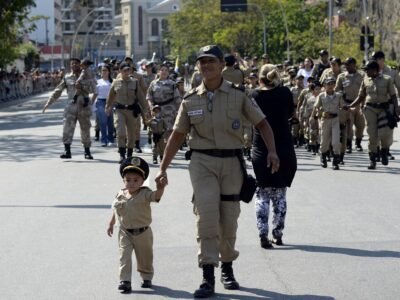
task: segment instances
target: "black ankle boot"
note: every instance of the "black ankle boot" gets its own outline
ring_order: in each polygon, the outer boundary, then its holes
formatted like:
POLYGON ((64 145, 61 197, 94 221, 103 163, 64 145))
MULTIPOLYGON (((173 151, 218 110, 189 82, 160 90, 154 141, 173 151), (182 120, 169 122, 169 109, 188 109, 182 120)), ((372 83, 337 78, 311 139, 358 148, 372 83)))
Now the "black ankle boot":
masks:
POLYGON ((364 150, 363 149, 361 145, 361 140, 363 139, 359 138, 356 138, 356 150, 360 152, 364 150))
POLYGON ((60 155, 60 158, 65 159, 70 159, 72 157, 71 152, 70 144, 64 144, 65 152, 64 150, 63 154, 60 155))
POLYGON ((337 154, 333 155, 333 159, 332 164, 334 170, 339 170, 340 155, 335 155, 337 154))
POLYGON ((376 154, 372 152, 370 152, 369 155, 370 159, 370 163, 368 167, 368 169, 376 169, 376 154))
POLYGON ((327 168, 327 152, 325 152, 321 154, 320 163, 321 161, 320 165, 324 168, 327 168))
POLYGON ((84 150, 84 158, 87 159, 92 160, 93 158, 93 156, 91 154, 90 149, 89 147, 85 147, 84 150))
POLYGON ((133 153, 133 149, 132 148, 128 148, 127 151, 127 158, 132 157, 133 153))
POLYGON ((99 141, 100 134, 100 130, 95 130, 95 141, 99 141))
POLYGON ((138 153, 142 153, 142 150, 140 146, 140 141, 138 140, 136 141, 135 142, 135 152, 138 153))
POLYGON ((348 154, 352 153, 352 140, 347 140, 347 149, 346 153, 350 153, 348 154))
POLYGON ((157 156, 155 155, 153 155, 153 164, 157 164, 158 163, 157 156))
POLYGON ((265 249, 269 249, 273 248, 273 246, 270 240, 269 240, 267 235, 260 235, 260 243, 261 247, 265 249))
POLYGON ((120 290, 124 293, 130 292, 131 290, 131 282, 129 281, 121 281, 118 287, 118 290, 120 290))
POLYGON ((382 165, 386 165, 384 166, 388 165, 389 161, 388 160, 388 151, 389 153, 388 149, 384 148, 382 148, 381 151, 381 161, 382 165))
POLYGON ((221 263, 221 282, 224 286, 225 289, 232 290, 237 290, 239 289, 239 285, 235 278, 233 273, 232 262, 221 263))
POLYGON ((214 266, 210 264, 206 264, 208 265, 203 265, 203 281, 199 288, 194 293, 194 297, 197 298, 208 298, 214 295, 215 289, 215 287, 214 266))
POLYGON ((120 159, 119 162, 120 164, 125 160, 126 148, 122 147, 120 147, 118 151, 120 155, 120 159))
POLYGON ((341 153, 339 159, 339 163, 342 165, 346 164, 344 162, 344 153, 341 153))

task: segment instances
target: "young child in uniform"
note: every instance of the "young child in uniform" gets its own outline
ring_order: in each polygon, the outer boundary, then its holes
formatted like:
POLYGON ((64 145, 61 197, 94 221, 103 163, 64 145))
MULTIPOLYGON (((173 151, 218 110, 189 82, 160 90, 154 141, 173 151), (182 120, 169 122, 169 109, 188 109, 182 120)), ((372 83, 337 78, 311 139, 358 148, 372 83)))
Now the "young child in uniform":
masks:
POLYGON ((95 78, 95 75, 89 67, 94 63, 87 59, 85 59, 81 62, 80 67, 81 65, 81 71, 80 75, 76 81, 76 92, 73 99, 74 99, 75 104, 78 100, 78 97, 81 96, 83 97, 83 107, 87 107, 89 103, 89 94, 95 92, 97 82, 95 78))
POLYGON ((159 155, 161 161, 162 159, 166 144, 164 134, 168 128, 168 125, 161 115, 161 108, 159 105, 155 105, 152 109, 152 118, 149 123, 149 126, 151 130, 154 144, 153 145, 153 163, 157 165, 158 161, 157 159, 159 155))
POLYGON ((124 160, 120 166, 120 173, 124 183, 125 187, 118 192, 112 204, 113 212, 107 231, 108 236, 112 237, 116 216, 120 225, 118 234, 120 254, 120 264, 119 271, 120 283, 118 287, 123 293, 127 293, 131 291, 132 262, 132 253, 134 249, 137 262, 137 270, 140 274, 143 280, 141 288, 152 288, 152 280, 154 272, 153 267, 153 235, 150 225, 152 220, 150 202, 159 202, 163 194, 167 182, 165 177, 158 183, 156 191, 142 185, 149 175, 149 166, 141 157, 131 157, 124 160))

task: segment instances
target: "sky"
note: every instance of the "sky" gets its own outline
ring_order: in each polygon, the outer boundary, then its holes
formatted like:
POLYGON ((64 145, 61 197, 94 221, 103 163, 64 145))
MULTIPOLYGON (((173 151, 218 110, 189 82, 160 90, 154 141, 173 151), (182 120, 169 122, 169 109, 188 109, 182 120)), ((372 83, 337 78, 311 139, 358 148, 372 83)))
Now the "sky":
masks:
MULTIPOLYGON (((48 21, 48 31, 49 44, 54 43, 55 27, 54 20, 54 0, 36 0, 36 6, 31 9, 29 16, 45 15, 51 17, 48 21)), ((29 34, 30 39, 38 42, 39 43, 45 43, 46 41, 45 20, 42 19, 36 22, 37 30, 29 34)))

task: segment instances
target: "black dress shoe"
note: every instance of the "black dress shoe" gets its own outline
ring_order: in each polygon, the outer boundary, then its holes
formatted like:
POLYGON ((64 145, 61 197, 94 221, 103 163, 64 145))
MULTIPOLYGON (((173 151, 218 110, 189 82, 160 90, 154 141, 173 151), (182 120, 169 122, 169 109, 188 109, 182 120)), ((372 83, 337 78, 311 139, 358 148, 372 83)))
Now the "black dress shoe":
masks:
POLYGON ((141 283, 141 288, 150 288, 152 287, 152 283, 151 280, 143 280, 142 285, 141 283))
POLYGON ((206 281, 204 281, 200 286, 194 293, 194 298, 208 298, 214 295, 214 285, 213 285, 206 281))
POLYGON ((131 290, 131 282, 129 281, 121 281, 118 287, 118 290, 120 290, 125 293, 130 292, 131 290))

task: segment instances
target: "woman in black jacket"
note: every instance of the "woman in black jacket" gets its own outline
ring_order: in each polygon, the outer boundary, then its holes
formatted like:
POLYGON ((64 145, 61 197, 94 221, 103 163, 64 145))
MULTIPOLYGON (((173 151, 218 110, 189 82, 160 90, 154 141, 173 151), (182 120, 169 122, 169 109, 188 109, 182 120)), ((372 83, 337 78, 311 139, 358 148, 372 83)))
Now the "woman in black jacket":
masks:
POLYGON ((297 168, 297 161, 288 120, 291 118, 294 112, 294 104, 292 94, 288 88, 281 86, 281 81, 278 74, 273 65, 265 65, 261 68, 259 77, 260 85, 260 89, 256 90, 252 95, 256 102, 264 113, 274 133, 277 153, 280 159, 280 167, 277 173, 271 174, 271 169, 265 166, 265 162, 268 152, 263 142, 260 132, 256 129, 254 135, 252 153, 252 162, 258 185, 256 196, 256 207, 257 225, 259 232, 261 247, 266 248, 273 248, 271 242, 268 238, 268 234, 269 228, 268 224, 270 203, 272 200, 273 210, 272 232, 273 242, 277 245, 283 245, 282 238, 285 221, 286 211, 286 193, 287 187, 290 187, 297 168))

